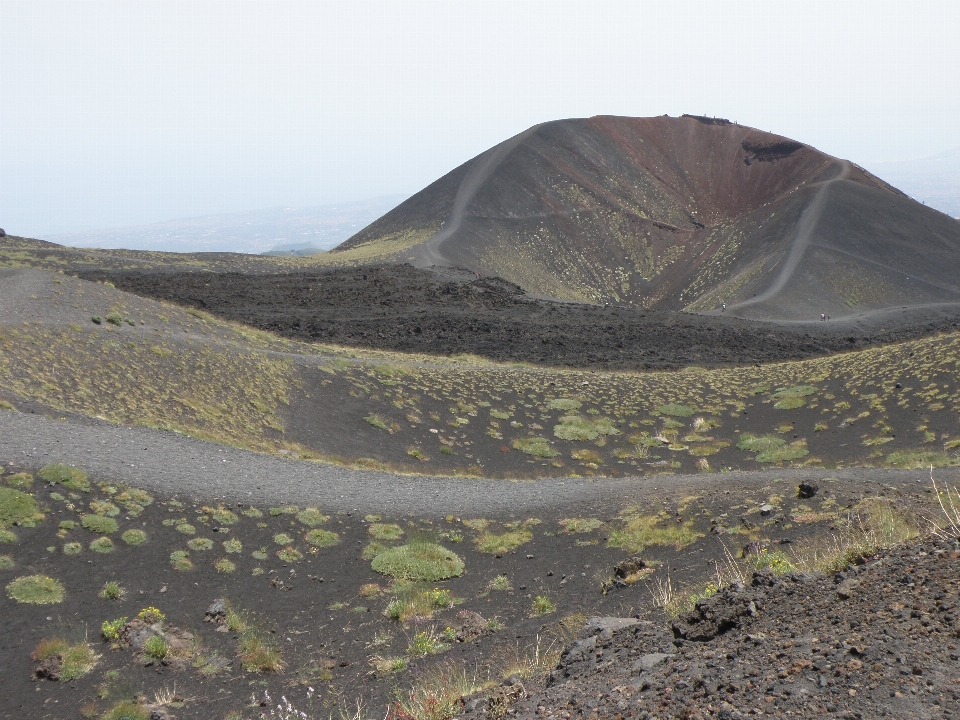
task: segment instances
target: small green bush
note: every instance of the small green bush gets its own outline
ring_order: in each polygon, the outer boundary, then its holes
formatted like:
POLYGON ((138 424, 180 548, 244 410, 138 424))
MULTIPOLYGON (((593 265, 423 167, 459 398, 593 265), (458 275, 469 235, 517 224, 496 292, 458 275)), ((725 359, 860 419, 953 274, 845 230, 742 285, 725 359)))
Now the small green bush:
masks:
POLYGON ((119 600, 123 598, 125 594, 124 590, 117 582, 111 581, 107 581, 97 596, 102 599, 115 600, 119 600))
POLYGON ((550 458, 558 456, 559 452, 553 449, 547 439, 542 437, 532 436, 534 437, 521 438, 513 441, 513 447, 522 452, 537 457, 546 458, 550 458))
POLYGON ((891 453, 886 458, 887 464, 893 467, 907 469, 925 468, 930 466, 939 467, 956 465, 957 461, 946 454, 934 451, 914 450, 904 450, 891 453))
POLYGON ((89 545, 90 550, 98 553, 105 554, 112 552, 115 548, 113 541, 107 537, 99 537, 91 542, 89 545))
POLYGON ((0 529, 0 543, 12 543, 17 541, 17 537, 12 531, 4 529, 0 529))
POLYGON ((330 531, 319 529, 315 529, 307 532, 304 536, 304 540, 313 547, 321 548, 336 545, 339 541, 339 537, 337 533, 330 531))
POLYGON ((90 489, 90 484, 86 473, 79 469, 68 465, 60 464, 51 464, 42 468, 38 474, 41 479, 48 483, 59 484, 71 490, 88 492, 90 489))
POLYGON ((277 551, 276 555, 281 561, 290 563, 300 561, 303 556, 301 552, 291 547, 286 547, 277 551))
POLYGON ((6 592, 9 597, 17 602, 25 604, 56 604, 62 602, 65 596, 65 589, 60 582, 50 577, 39 575, 18 577, 6 586, 6 592))
POLYGON ((222 542, 222 546, 227 554, 234 554, 242 552, 243 547, 241 541, 237 539, 232 539, 222 542))
POLYGON ((169 651, 169 646, 165 639, 159 635, 154 635, 147 639, 143 646, 144 654, 149 657, 157 660, 161 660, 165 658, 169 651))
POLYGON ((0 571, 9 570, 13 568, 15 564, 13 558, 8 555, 0 555, 0 571))
POLYGON ((82 547, 81 543, 77 542, 69 542, 71 543, 66 543, 63 547, 64 554, 69 555, 74 555, 78 554, 82 551, 82 547))
POLYGON ((115 311, 112 311, 105 316, 106 321, 109 323, 119 327, 122 323, 122 316, 115 311))
POLYGON ((196 538, 188 541, 187 544, 190 549, 196 551, 206 551, 213 548, 214 544, 210 539, 204 538, 196 538))
POLYGON ((21 491, 11 487, 0 487, 0 528, 6 528, 18 524, 31 526, 44 517, 40 511, 37 503, 33 497, 21 491))
POLYGON ((131 529, 124 532, 121 536, 122 540, 128 545, 133 546, 139 546, 146 542, 147 538, 147 534, 143 531, 138 529, 131 529))
POLYGON ((441 641, 439 637, 432 632, 422 631, 415 635, 407 650, 407 654, 413 657, 422 657, 439 653, 448 649, 449 645, 441 641))
POLYGON ((42 640, 31 654, 31 659, 38 661, 46 660, 55 657, 60 658, 59 682, 70 682, 86 675, 95 667, 99 657, 87 643, 78 643, 72 644, 59 637, 42 640))
POLYGON ((279 545, 287 545, 291 544, 295 539, 288 534, 284 533, 279 533, 273 536, 274 542, 279 545))
POLYGON ((98 534, 108 535, 118 531, 119 527, 117 521, 112 518, 100 515, 88 514, 81 517, 81 524, 85 529, 98 534))
POLYGON ((437 544, 426 542, 416 542, 388 549, 378 555, 373 559, 371 567, 375 571, 399 579, 423 582, 434 582, 462 575, 464 568, 464 563, 456 554, 437 544))
POLYGON ((150 711, 135 702, 127 701, 121 701, 113 706, 101 716, 100 720, 150 720, 151 716, 150 711))
POLYGON ((694 409, 682 404, 672 403, 661 405, 657 408, 657 412, 661 415, 680 417, 687 417, 692 415, 696 412, 694 409))
POLYGON ((182 571, 193 569, 193 564, 189 556, 189 552, 180 550, 171 553, 170 560, 171 565, 175 570, 182 571))
POLYGON ((329 520, 329 516, 323 514, 316 508, 307 508, 296 515, 298 521, 309 527, 317 527, 329 520))
POLYGON ((104 639, 109 642, 116 641, 119 637, 121 632, 127 621, 126 616, 112 620, 104 621, 101 626, 101 634, 104 639))
POLYGON ((180 533, 186 535, 193 535, 197 532, 193 525, 186 523, 179 523, 175 529, 180 533))
POLYGON ((77 522, 70 520, 65 520, 60 522, 58 526, 60 530, 70 531, 76 528, 77 522))
POLYGON ((538 595, 533 600, 531 606, 533 616, 540 616, 554 612, 556 608, 554 603, 547 597, 542 595, 538 595))
POLYGON ((403 530, 399 525, 390 523, 373 523, 368 528, 368 533, 377 540, 397 540, 401 538, 403 534, 403 530))
POLYGON ((7 485, 13 488, 21 490, 28 490, 32 487, 34 480, 33 476, 31 474, 24 472, 19 472, 6 477, 5 481, 7 485))
POLYGON ((238 522, 239 518, 235 513, 221 506, 211 512, 210 516, 212 520, 221 525, 232 525, 238 522))
POLYGON ((214 565, 217 572, 227 574, 232 574, 236 569, 236 565, 230 560, 226 558, 221 558, 216 561, 214 565))
POLYGON ((552 410, 571 411, 580 409, 582 405, 580 401, 568 398, 559 398, 548 401, 547 408, 552 410))
POLYGON ((486 531, 480 534, 475 541, 476 548, 480 552, 491 554, 505 554, 532 540, 532 532, 524 526, 501 534, 496 534, 486 531))

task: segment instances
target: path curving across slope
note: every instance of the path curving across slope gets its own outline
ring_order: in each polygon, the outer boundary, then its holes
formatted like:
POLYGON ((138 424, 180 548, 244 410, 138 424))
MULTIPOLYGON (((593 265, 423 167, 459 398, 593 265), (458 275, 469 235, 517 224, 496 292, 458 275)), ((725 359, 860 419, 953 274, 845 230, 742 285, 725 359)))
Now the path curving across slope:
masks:
POLYGON ((415 267, 446 266, 452 267, 457 265, 444 257, 441 246, 461 228, 466 208, 486 182, 516 147, 520 145, 525 139, 537 131, 540 125, 536 125, 496 146, 477 158, 474 165, 459 184, 452 209, 441 230, 435 234, 428 240, 412 249, 413 259, 412 263, 415 267))
POLYGON ((827 194, 834 183, 845 179, 849 176, 851 168, 849 161, 839 160, 840 171, 837 175, 822 182, 814 198, 803 212, 798 223, 785 260, 773 282, 768 288, 750 299, 728 306, 729 310, 735 311, 753 305, 763 303, 776 297, 784 288, 795 273, 811 243, 813 235, 822 216, 827 194))
MULTIPOLYGON (((808 468, 688 475, 668 475, 614 479, 548 479, 520 482, 494 480, 398 475, 280 458, 210 443, 167 431, 113 425, 99 420, 54 420, 40 415, 0 410, 0 460, 17 468, 38 468, 54 461, 75 465, 102 480, 124 483, 168 496, 216 502, 316 505, 326 510, 442 518, 448 514, 477 515, 516 519, 537 512, 570 510, 576 514, 606 513, 647 498, 763 487, 776 479, 816 480, 827 475, 849 484, 852 495, 861 492, 868 483, 927 483, 928 472, 864 468, 826 471, 808 468)), ((937 474, 951 484, 960 481, 959 468, 943 468, 937 474)))

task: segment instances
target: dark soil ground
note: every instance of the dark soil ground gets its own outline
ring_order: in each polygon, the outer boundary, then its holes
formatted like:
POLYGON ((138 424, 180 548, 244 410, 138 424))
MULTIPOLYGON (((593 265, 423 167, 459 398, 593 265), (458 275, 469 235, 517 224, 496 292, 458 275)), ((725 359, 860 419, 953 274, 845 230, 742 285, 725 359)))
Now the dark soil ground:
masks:
MULTIPOLYGON (((0 553, 7 558, 0 580, 5 587, 13 578, 41 573, 61 581, 67 592, 62 605, 25 605, 0 597, 0 664, 3 680, 0 718, 69 718, 98 716, 119 701, 135 697, 177 718, 257 718, 265 691, 277 703, 282 695, 311 717, 354 716, 361 701, 363 717, 404 717, 401 702, 438 692, 455 693, 458 677, 471 676, 464 688, 498 684, 514 674, 533 690, 587 616, 643 617, 640 643, 656 629, 663 649, 689 654, 697 644, 671 650, 666 617, 654 605, 657 583, 672 577, 680 595, 700 590, 731 551, 800 547, 836 531, 850 513, 867 519, 866 502, 893 503, 904 512, 930 513, 931 490, 914 482, 864 486, 824 479, 815 497, 799 499, 789 483, 685 497, 667 492, 650 494, 639 508, 555 508, 516 524, 490 516, 487 528, 454 515, 437 523, 417 517, 363 516, 341 511, 312 522, 336 535, 336 545, 314 549, 303 537, 311 528, 303 507, 259 507, 260 515, 245 504, 206 504, 203 498, 158 496, 142 510, 123 501, 123 487, 93 478, 89 493, 35 481, 28 489, 47 516, 34 527, 14 527, 0 553), (465 561, 462 577, 405 589, 371 569, 377 523, 395 522, 402 538, 381 541, 381 549, 416 539, 438 541, 465 561), (99 636, 103 621, 132 617, 150 605, 165 613, 164 635, 185 645, 166 661, 151 661, 134 646, 112 647, 99 636), (277 672, 244 670, 238 655, 239 634, 205 620, 205 610, 220 597, 242 611, 281 652, 285 667, 277 672), (37 677, 30 654, 41 640, 54 637, 89 643, 101 657, 91 673, 68 683, 37 677), (634 584, 615 582, 615 566, 635 553, 609 544, 631 515, 652 518, 654 528, 684 527, 690 536, 674 545, 650 536, 638 555, 648 567, 634 584), (388 604, 418 590, 448 592, 454 605, 399 622, 384 615, 388 604), (115 516, 114 551, 102 555, 88 548, 97 535, 79 526, 82 517, 96 512, 115 516), (530 539, 512 550, 481 552, 483 535, 527 531, 530 539), (408 648, 422 635, 444 643, 437 654, 416 658, 408 648), (100 599, 98 593, 107 581, 117 581, 126 591, 121 600, 100 599), (130 547, 120 536, 131 528, 146 531, 146 543, 130 547), (193 567, 175 570, 170 554, 184 550, 193 567), (401 669, 375 671, 380 658, 405 660, 401 669), (555 608, 538 617, 532 607, 538 596, 549 600, 555 608), (288 558, 277 556, 285 547, 298 551, 288 558), (505 576, 500 590, 490 587, 497 576, 505 576), (65 553, 68 543, 77 543, 76 554, 65 553), (221 560, 231 560, 233 568, 215 567, 221 560), (199 539, 208 540, 209 550, 197 549, 199 539), (169 690, 165 707, 155 700, 169 690), (570 517, 594 522, 570 525, 570 517), (240 541, 234 553, 223 543, 240 541)), ((937 694, 941 692, 939 645, 928 660, 904 638, 900 652, 927 671, 919 680, 935 679, 937 694)), ((787 606, 764 618, 797 620, 802 611, 787 606)), ((37 468, 3 464, 5 485, 16 472, 36 473, 37 468)), ((804 587, 832 589, 830 578, 808 582, 804 587)), ((879 597, 865 581, 857 596, 879 597)), ((575 676, 570 653, 555 680, 568 670, 575 676)), ((560 712, 568 695, 549 701, 560 712)), ((845 692, 848 682, 826 673, 845 692)), ((765 613, 776 603, 757 600, 765 613)), ((923 613, 916 632, 927 632, 923 613)), ((955 581, 941 592, 955 593, 955 581)), ((772 680, 783 687, 794 679, 772 680)), ((741 680, 745 694, 754 690, 741 680)))
MULTIPOLYGON (((520 697, 511 714, 519 718, 564 717, 738 719, 756 716, 827 718, 954 718, 960 716, 960 660, 958 623, 960 544, 952 540, 917 543, 876 557, 831 576, 755 574, 747 586, 734 587, 700 603, 695 610, 673 622, 670 628, 654 622, 633 620, 615 623, 607 619, 587 625, 543 686, 535 689, 503 687, 500 692, 520 697)), ((472 717, 490 716, 486 701, 468 701, 472 717)))
POLYGON ((75 273, 85 280, 107 281, 128 292, 195 308, 293 339, 378 349, 446 355, 473 354, 499 361, 527 362, 556 367, 608 369, 653 369, 762 363, 815 357, 953 330, 960 326, 960 318, 948 313, 925 317, 886 318, 882 324, 850 321, 799 325, 764 323, 726 317, 644 310, 625 305, 596 305, 557 302, 528 296, 519 286, 497 278, 480 278, 466 271, 417 269, 407 265, 386 265, 281 274, 251 274, 238 272, 126 271, 91 270, 75 273))

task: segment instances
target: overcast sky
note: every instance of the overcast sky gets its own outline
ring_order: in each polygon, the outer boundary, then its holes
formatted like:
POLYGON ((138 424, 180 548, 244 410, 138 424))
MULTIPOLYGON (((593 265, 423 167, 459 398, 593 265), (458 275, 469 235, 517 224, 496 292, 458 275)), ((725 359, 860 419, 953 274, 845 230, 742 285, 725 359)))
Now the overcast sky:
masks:
POLYGON ((0 226, 19 235, 32 236, 282 205, 302 206, 415 191, 492 145, 540 121, 605 114, 641 116, 690 113, 720 116, 788 136, 862 164, 926 156, 960 145, 960 2, 859 0, 727 2, 558 0, 333 2, 86 1, 0 0, 0 226))

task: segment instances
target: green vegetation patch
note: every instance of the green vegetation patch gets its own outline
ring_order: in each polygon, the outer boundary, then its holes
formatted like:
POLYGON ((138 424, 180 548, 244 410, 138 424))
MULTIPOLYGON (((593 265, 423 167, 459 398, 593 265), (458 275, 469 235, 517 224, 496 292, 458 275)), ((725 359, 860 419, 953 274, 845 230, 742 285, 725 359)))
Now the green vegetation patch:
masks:
POLYGON ((399 540, 403 535, 403 530, 399 525, 390 523, 373 523, 368 528, 368 533, 377 540, 399 540))
POLYGON ((97 553, 106 554, 112 552, 115 548, 113 541, 107 537, 101 537, 92 541, 89 546, 89 549, 97 553))
POLYGON ((195 538, 188 541, 187 544, 190 549, 196 551, 207 551, 213 548, 214 545, 213 541, 207 538, 195 538))
POLYGON ((64 545, 62 549, 64 554, 69 556, 78 554, 82 551, 83 547, 81 543, 77 542, 69 542, 64 545))
POLYGON ((577 410, 582 407, 582 403, 576 399, 564 398, 556 398, 547 402, 547 408, 553 410, 568 411, 577 410))
POLYGON ((115 704, 101 716, 100 720, 150 720, 151 716, 151 712, 144 707, 134 702, 128 701, 122 701, 115 704))
POLYGON ((596 518, 567 518, 559 521, 559 524, 564 527, 564 532, 574 534, 588 533, 596 530, 602 527, 602 521, 596 518))
POLYGON ((193 564, 189 556, 189 552, 181 550, 171 552, 170 559, 171 566, 176 570, 181 571, 189 570, 193 568, 193 564))
POLYGON ((774 435, 756 436, 745 432, 737 446, 740 449, 756 453, 756 461, 763 463, 779 463, 798 459, 809 454, 805 440, 799 440, 788 445, 784 439, 774 435))
POLYGON ((532 437, 522 438, 518 439, 513 442, 513 447, 522 452, 536 457, 549 458, 555 457, 560 454, 551 447, 550 443, 546 438, 534 436, 532 437))
POLYGON ((339 537, 336 532, 320 529, 313 529, 304 534, 304 541, 313 547, 320 548, 329 547, 335 545, 339 542, 339 537))
POLYGON ((593 440, 602 435, 616 435, 621 434, 612 421, 605 418, 589 419, 574 415, 561 417, 560 424, 554 426, 554 435, 560 439, 569 440, 593 440))
POLYGON ((80 643, 72 644, 61 638, 50 638, 41 641, 31 655, 31 659, 38 662, 55 658, 60 660, 59 677, 59 682, 69 682, 84 676, 91 672, 97 663, 99 657, 87 643, 80 643))
POLYGON ((65 588, 60 582, 47 576, 39 575, 31 575, 17 578, 6 586, 6 592, 9 597, 19 603, 44 605, 49 604, 56 604, 62 602, 65 596, 65 588))
POLYGON ((21 491, 11 487, 0 487, 0 529, 16 525, 26 525, 30 526, 43 519, 44 515, 40 511, 37 503, 33 497, 21 491))
POLYGON ((941 452, 918 450, 904 450, 891 453, 887 455, 886 462, 889 466, 904 469, 911 469, 957 465, 959 461, 941 452))
POLYGON ((296 517, 299 522, 309 527, 316 527, 321 525, 329 520, 329 516, 323 514, 316 508, 306 508, 306 509, 297 513, 296 517))
POLYGON ((17 541, 17 537, 12 531, 5 529, 0 529, 0 543, 12 543, 17 541))
POLYGON ((15 565, 14 561, 12 557, 8 555, 0 555, 0 571, 11 570, 15 565))
POLYGON ((492 554, 503 554, 511 551, 531 541, 533 537, 532 532, 526 527, 522 527, 499 534, 484 531, 475 539, 475 547, 480 552, 492 554))
POLYGON ((117 532, 119 528, 117 521, 110 517, 92 514, 88 514, 81 517, 81 526, 92 532, 100 534, 107 535, 117 532))
POLYGON ((678 551, 692 544, 704 535, 696 531, 692 522, 677 523, 664 513, 656 515, 645 515, 638 513, 628 513, 622 517, 623 526, 611 533, 608 543, 609 547, 620 547, 632 553, 642 552, 646 547, 673 545, 678 551))
POLYGON ((376 556, 371 565, 373 571, 399 579, 421 582, 434 582, 460 576, 464 569, 464 563, 455 553, 437 544, 428 542, 416 542, 388 549, 376 556))
POLYGON ((7 476, 5 479, 6 484, 11 487, 21 490, 28 490, 32 487, 34 480, 33 476, 31 474, 24 472, 20 472, 7 476))
POLYGON ((696 411, 692 408, 686 405, 675 403, 669 403, 658 406, 656 410, 658 414, 667 416, 686 417, 693 415, 696 411))
POLYGON ((38 474, 41 479, 49 483, 59 484, 71 490, 82 491, 86 492, 90 491, 90 485, 87 474, 83 471, 72 466, 61 464, 49 464, 41 469, 38 474))
POLYGON ((128 545, 133 546, 138 546, 144 544, 147 539, 147 533, 138 529, 132 529, 124 532, 121 536, 122 540, 128 545))

